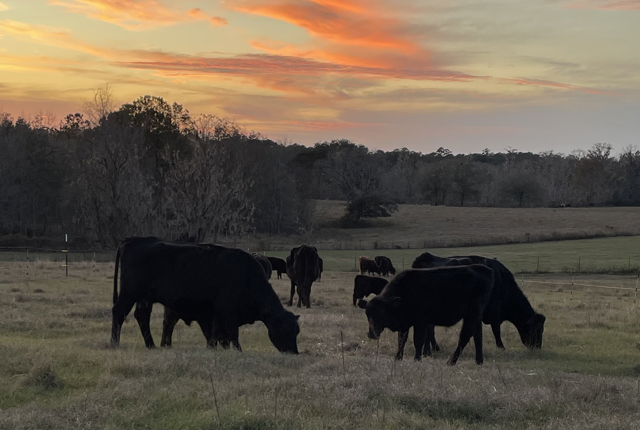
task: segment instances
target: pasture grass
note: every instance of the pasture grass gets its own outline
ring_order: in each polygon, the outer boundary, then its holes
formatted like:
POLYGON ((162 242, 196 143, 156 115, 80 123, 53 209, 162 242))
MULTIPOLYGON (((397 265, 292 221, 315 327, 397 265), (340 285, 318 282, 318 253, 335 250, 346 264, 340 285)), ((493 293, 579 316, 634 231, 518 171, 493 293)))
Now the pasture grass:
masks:
POLYGON ((399 211, 386 218, 369 219, 371 226, 366 228, 343 229, 333 226, 344 213, 344 201, 317 201, 318 227, 309 239, 298 236, 270 236, 260 235, 249 237, 237 244, 242 247, 263 250, 288 250, 293 242, 311 241, 321 250, 363 250, 412 249, 478 246, 580 239, 629 235, 640 235, 640 207, 530 208, 457 207, 420 205, 399 205, 399 211))
MULTIPOLYGON (((26 275, 17 270, 4 271, 10 263, 3 263, 0 294, 0 428, 225 428, 229 429, 300 428, 516 428, 637 428, 640 422, 639 384, 640 370, 640 303, 635 293, 636 278, 610 275, 527 275, 517 278, 535 309, 547 315, 543 350, 529 351, 520 342, 516 329, 509 323, 502 324, 505 352, 496 348, 489 327, 484 327, 485 365, 475 366, 473 344, 468 345, 455 368, 445 365, 457 342, 459 326, 435 329, 442 351, 418 363, 410 359, 400 362, 393 361, 397 336, 385 330, 379 344, 366 338, 367 324, 363 311, 351 305, 354 273, 329 271, 312 287, 312 309, 300 309, 299 356, 279 354, 271 344, 263 323, 242 326, 239 338, 245 352, 208 350, 198 327, 177 324, 172 349, 146 350, 132 312, 123 328, 121 349, 109 349, 113 263, 71 268, 68 279, 58 268, 26 275)), ((162 308, 156 304, 152 317, 152 331, 157 343, 160 339, 162 308)), ((272 284, 284 303, 288 299, 289 281, 272 279, 272 284)), ((408 342, 405 357, 413 356, 413 343, 408 342)))
MULTIPOLYGON (((359 251, 345 250, 320 250, 319 255, 323 258, 325 270, 334 271, 358 271, 358 257, 365 256, 372 258, 377 255, 389 256, 397 270, 410 267, 416 257, 427 251, 439 256, 468 255, 479 255, 498 259, 515 273, 538 273, 555 272, 578 273, 624 273, 637 274, 640 270, 640 236, 625 236, 619 237, 517 244, 454 248, 400 249, 359 251)), ((286 258, 288 251, 271 251, 264 254, 286 258)))

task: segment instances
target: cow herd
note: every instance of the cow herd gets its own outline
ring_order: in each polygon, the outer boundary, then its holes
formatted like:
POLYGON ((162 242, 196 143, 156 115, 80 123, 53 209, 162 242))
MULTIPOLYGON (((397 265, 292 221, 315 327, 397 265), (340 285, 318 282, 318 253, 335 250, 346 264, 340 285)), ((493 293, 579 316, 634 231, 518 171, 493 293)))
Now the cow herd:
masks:
MULTIPOLYGON (((274 270, 279 280, 285 272, 292 283, 288 303, 291 307, 297 294, 297 306, 311 307, 311 286, 321 277, 323 262, 314 246, 303 245, 293 248, 285 260, 210 244, 170 242, 151 237, 134 237, 123 240, 116 254, 113 299, 111 345, 118 348, 122 324, 132 307, 147 348, 156 347, 149 326, 153 303, 165 305, 161 346, 171 346, 172 331, 180 318, 188 324, 194 321, 198 323, 209 347, 241 348, 238 337, 240 325, 261 321, 266 325, 271 342, 281 352, 298 353, 299 316, 285 309, 269 281, 274 270), (120 268, 120 291, 118 291, 118 272, 120 268)), ((442 258, 425 252, 416 258, 410 269, 401 272, 388 281, 385 277, 397 273, 390 259, 384 256, 359 259, 360 274, 355 276, 352 304, 364 309, 369 323, 368 338, 377 339, 385 328, 398 332, 398 349, 395 359, 402 359, 410 327, 414 330, 415 359, 419 360, 439 348, 435 336, 434 326, 451 326, 462 321, 458 345, 448 363, 454 365, 466 345, 473 336, 476 353, 476 363, 483 364, 482 323, 491 325, 497 347, 504 348, 500 334, 500 324, 507 320, 516 327, 524 345, 530 348, 541 348, 545 317, 535 312, 508 269, 495 259, 473 256, 442 258), (367 302, 364 298, 372 294, 377 296, 367 302)))

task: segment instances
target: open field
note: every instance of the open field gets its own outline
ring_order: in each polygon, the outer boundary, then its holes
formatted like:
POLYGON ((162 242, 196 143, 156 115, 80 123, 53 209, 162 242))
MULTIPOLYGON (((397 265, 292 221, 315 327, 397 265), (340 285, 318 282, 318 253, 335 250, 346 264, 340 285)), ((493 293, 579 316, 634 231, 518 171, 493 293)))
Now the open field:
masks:
MULTIPOLYGON (((400 205, 399 210, 390 217, 371 220, 372 228, 344 229, 331 227, 331 223, 339 219, 344 213, 344 202, 334 201, 317 201, 318 228, 309 239, 320 249, 326 250, 343 249, 369 250, 376 249, 388 249, 397 247, 414 249, 448 247, 475 246, 516 243, 526 243, 543 241, 631 235, 640 235, 640 207, 533 208, 454 207, 421 205, 400 205)), ((285 244, 302 240, 307 238, 278 237, 266 238, 246 242, 246 246, 268 250, 278 250, 285 244)))
MULTIPOLYGON (((327 271, 312 290, 313 308, 300 310, 299 356, 280 355, 270 343, 263 323, 241 327, 240 338, 244 352, 207 350, 199 328, 177 324, 173 349, 146 350, 132 313, 123 328, 121 350, 109 350, 113 264, 74 264, 67 279, 56 263, 40 262, 40 270, 27 276, 3 262, 0 283, 0 428, 483 428, 637 428, 640 424, 640 299, 635 296, 635 276, 582 275, 572 288, 570 275, 526 275, 521 285, 535 309, 548 316, 542 351, 529 351, 520 343, 516 329, 509 323, 502 324, 506 352, 496 349, 489 327, 484 328, 485 366, 475 366, 472 343, 465 350, 457 366, 448 368, 445 363, 455 347, 459 326, 435 331, 443 350, 424 362, 393 362, 396 336, 386 330, 379 344, 366 338, 367 322, 362 311, 350 305, 354 273, 327 271)), ((161 328, 161 306, 156 305, 151 326, 158 342, 161 328)), ((290 285, 286 279, 271 282, 284 302, 290 285)), ((413 354, 412 344, 407 346, 407 355, 413 354)))

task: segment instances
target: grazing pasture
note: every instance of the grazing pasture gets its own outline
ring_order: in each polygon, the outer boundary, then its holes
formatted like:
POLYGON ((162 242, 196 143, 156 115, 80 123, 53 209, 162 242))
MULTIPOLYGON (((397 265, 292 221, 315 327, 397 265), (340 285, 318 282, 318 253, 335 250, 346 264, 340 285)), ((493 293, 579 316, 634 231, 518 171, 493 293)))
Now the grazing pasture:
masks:
MULTIPOLYGON (((23 263, 0 262, 0 428, 435 428, 637 428, 640 417, 640 303, 635 296, 636 280, 634 276, 549 274, 516 276, 533 307, 547 316, 542 351, 524 348, 513 325, 502 324, 505 352, 494 346, 489 326, 484 326, 484 366, 475 365, 473 348, 466 348, 455 367, 446 366, 446 361, 455 348, 460 327, 435 329, 442 350, 419 363, 408 360, 394 362, 397 336, 385 330, 379 343, 366 337, 368 325, 363 311, 352 306, 354 272, 341 272, 330 268, 331 259, 321 252, 327 268, 321 281, 314 283, 311 309, 292 309, 300 315, 299 356, 281 354, 272 346, 263 323, 241 326, 239 338, 245 352, 208 350, 199 327, 177 324, 172 349, 147 350, 132 314, 123 326, 120 350, 108 349, 110 337, 113 263, 73 263, 67 279, 57 263, 38 262, 39 267, 25 275, 23 263)), ((289 299, 290 283, 287 277, 270 280, 283 303, 289 299)), ((158 339, 162 328, 162 306, 156 305, 151 318, 151 330, 158 339)), ((438 255, 455 254, 458 250, 431 250, 438 255)), ((484 250, 466 249, 465 253, 491 254, 484 250)), ((407 347, 407 356, 413 353, 411 343, 407 347)))

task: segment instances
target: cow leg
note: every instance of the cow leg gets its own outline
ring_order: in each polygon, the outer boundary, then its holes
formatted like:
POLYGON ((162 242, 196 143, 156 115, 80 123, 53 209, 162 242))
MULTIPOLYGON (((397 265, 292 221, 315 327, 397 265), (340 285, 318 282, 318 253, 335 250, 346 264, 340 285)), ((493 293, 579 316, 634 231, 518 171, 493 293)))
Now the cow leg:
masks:
POLYGON ((172 343, 172 334, 175 326, 179 320, 178 314, 169 308, 165 306, 164 308, 163 325, 163 330, 161 338, 161 347, 171 347, 172 343))
POLYGON ((423 353, 423 356, 431 356, 431 347, 435 342, 435 334, 434 325, 429 324, 426 328, 425 335, 425 341, 423 353))
POLYGON ((125 318, 129 313, 135 304, 135 300, 126 297, 121 294, 117 301, 112 308, 112 322, 111 345, 114 348, 119 347, 122 324, 124 323, 125 318))
POLYGON ((212 326, 213 331, 212 336, 216 343, 220 343, 223 349, 229 349, 230 345, 229 337, 226 332, 224 322, 218 318, 214 318, 212 326))
POLYGON ((431 327, 429 332, 428 335, 429 337, 430 335, 431 349, 434 351, 440 351, 440 348, 438 344, 437 343, 435 336, 435 326, 429 326, 431 327))
POLYGON ((477 328, 477 322, 474 318, 472 323, 470 318, 464 318, 462 328, 459 337, 459 342, 457 347, 454 353, 447 363, 449 365, 455 365, 462 351, 468 343, 472 336, 474 335, 477 328))
POLYGON ((298 300, 297 307, 300 308, 302 304, 303 305, 307 305, 304 302, 303 293, 302 289, 299 285, 297 288, 298 300))
POLYGON ((481 365, 483 364, 483 355, 482 332, 482 323, 480 322, 477 326, 476 330, 473 336, 476 354, 476 364, 481 365))
POLYGON ((150 327, 150 318, 153 304, 145 300, 137 301, 136 308, 134 315, 140 328, 146 347, 150 349, 155 348, 155 345, 151 334, 150 327))
MULTIPOLYGON (((294 282, 292 281, 291 280, 291 284, 290 299, 288 305, 288 306, 292 306, 293 300, 293 298, 295 294, 295 288, 296 286, 294 282)), ((298 306, 299 308, 299 305, 298 306)))
POLYGON ((217 340, 214 335, 213 330, 213 320, 206 318, 208 319, 202 319, 196 320, 206 340, 208 348, 217 348, 217 340))
POLYGON ((505 347, 501 338, 501 324, 499 323, 491 323, 492 332, 493 332, 495 338, 496 344, 497 347, 503 349, 504 351, 505 347))
POLYGON ((310 308, 310 286, 309 288, 305 289, 304 294, 306 303, 305 304, 307 308, 310 308))
MULTIPOLYGON (((239 341, 239 326, 235 312, 233 310, 216 308, 213 328, 215 337, 224 337, 234 348, 240 352, 242 351, 239 341)), ((224 348, 224 343, 222 342, 224 348)))
POLYGON ((408 334, 409 334, 408 330, 406 331, 399 331, 398 334, 398 348, 397 353, 395 359, 398 360, 402 360, 405 346, 408 339, 408 334))
MULTIPOLYGON (((423 348, 425 345, 425 343, 427 328, 426 324, 422 323, 414 324, 414 334, 413 338, 414 342, 415 352, 414 361, 421 361, 422 357, 423 348)), ((430 350, 429 353, 430 356, 430 350)))

